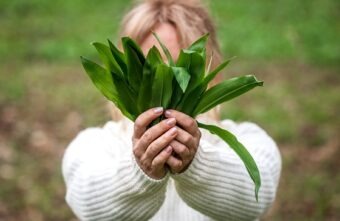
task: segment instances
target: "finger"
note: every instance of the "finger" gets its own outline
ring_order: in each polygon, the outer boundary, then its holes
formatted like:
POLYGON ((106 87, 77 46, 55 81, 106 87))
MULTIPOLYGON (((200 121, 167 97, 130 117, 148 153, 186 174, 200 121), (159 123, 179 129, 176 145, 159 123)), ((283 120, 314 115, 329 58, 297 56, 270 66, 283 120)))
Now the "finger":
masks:
POLYGON ((176 125, 176 121, 175 118, 172 118, 164 120, 148 129, 141 137, 138 141, 137 143, 142 152, 145 152, 149 145, 153 142, 159 137, 171 128, 172 128, 176 125))
POLYGON ((174 141, 171 141, 170 146, 172 146, 174 152, 179 156, 181 160, 183 160, 189 157, 190 156, 190 152, 188 148, 184 145, 176 140, 172 140, 174 141))
POLYGON ((189 150, 190 150, 195 147, 195 141, 193 136, 186 131, 181 128, 177 127, 178 133, 176 137, 176 140, 189 148, 189 150))
POLYGON ((181 172, 183 164, 183 162, 175 157, 171 155, 168 159, 166 163, 170 166, 170 169, 172 173, 177 173, 181 172))
POLYGON ((151 167, 156 170, 162 169, 169 158, 170 157, 173 150, 171 146, 168 146, 156 156, 153 160, 151 164, 151 167))
POLYGON ((145 152, 145 157, 152 160, 157 154, 161 152, 162 148, 163 149, 170 144, 170 143, 177 135, 177 128, 175 127, 173 127, 149 145, 145 152))
POLYGON ((163 113, 163 108, 161 107, 156 107, 158 108, 153 108, 146 111, 139 115, 135 121, 134 126, 134 138, 140 138, 144 133, 147 129, 148 125, 150 125, 152 121, 156 119, 158 117, 163 113))
POLYGON ((172 117, 176 118, 177 124, 181 126, 184 130, 188 131, 191 135, 196 136, 198 130, 198 126, 196 120, 189 116, 181 112, 172 109, 170 110, 166 110, 165 112, 165 116, 168 118, 172 117))

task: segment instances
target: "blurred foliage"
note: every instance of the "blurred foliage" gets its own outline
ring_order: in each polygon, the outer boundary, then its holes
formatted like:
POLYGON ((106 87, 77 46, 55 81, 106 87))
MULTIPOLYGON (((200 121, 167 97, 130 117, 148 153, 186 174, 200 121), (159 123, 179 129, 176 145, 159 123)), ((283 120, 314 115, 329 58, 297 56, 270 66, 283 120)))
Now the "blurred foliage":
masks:
MULTIPOLYGON (((338 173, 340 152, 339 143, 340 120, 337 115, 340 111, 340 46, 338 42, 340 38, 340 2, 336 0, 287 0, 235 1, 215 0, 210 2, 211 11, 217 23, 219 40, 225 57, 238 56, 226 70, 225 76, 229 77, 241 74, 254 74, 266 82, 264 86, 223 106, 223 117, 239 121, 252 121, 258 123, 277 141, 283 156, 283 171, 276 203, 266 216, 265 220, 340 220, 340 199, 339 178, 338 173)), ((110 118, 105 100, 92 85, 82 69, 79 56, 95 57, 95 52, 89 44, 93 41, 118 40, 118 30, 121 17, 131 7, 131 2, 103 0, 99 1, 79 0, 70 1, 13 0, 0 2, 0 83, 0 220, 74 220, 74 216, 64 201, 65 190, 60 168, 63 151, 72 138, 83 128, 104 124, 110 118)))
MULTIPOLYGON (((340 31, 339 1, 333 0, 314 0, 310 1, 304 0, 278 0, 274 1, 266 0, 259 1, 255 3, 247 0, 233 1, 210 1, 211 11, 218 25, 222 48, 228 54, 244 58, 263 59, 293 59, 299 61, 305 61, 309 63, 332 64, 337 64, 340 59, 340 46, 338 42, 340 31)), ((0 33, 0 57, 7 59, 22 59, 26 60, 37 59, 49 60, 55 62, 59 60, 70 62, 81 54, 92 53, 88 48, 88 43, 95 40, 103 40, 114 37, 117 41, 117 35, 121 15, 131 6, 125 1, 116 1, 102 0, 99 5, 96 1, 87 1, 76 0, 72 1, 58 0, 53 1, 31 0, 27 1, 16 0, 0 2, 0 26, 6 30, 0 33), (15 52, 7 53, 15 47, 15 52)))

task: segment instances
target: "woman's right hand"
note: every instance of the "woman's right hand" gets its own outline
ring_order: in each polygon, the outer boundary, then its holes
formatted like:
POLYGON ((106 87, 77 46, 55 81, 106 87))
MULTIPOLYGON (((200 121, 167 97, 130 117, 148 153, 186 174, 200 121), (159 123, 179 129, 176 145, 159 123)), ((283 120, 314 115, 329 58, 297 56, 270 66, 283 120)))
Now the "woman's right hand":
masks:
POLYGON ((147 128, 153 120, 162 115, 163 111, 163 108, 154 108, 150 109, 139 115, 135 122, 134 127, 134 131, 132 139, 133 145, 133 153, 135 157, 136 161, 141 169, 150 177, 154 179, 162 179, 166 175, 167 171, 166 163, 171 155, 173 150, 171 146, 169 146, 170 142, 175 139, 177 135, 176 120, 175 118, 170 118, 166 119, 155 125, 150 128, 147 128))

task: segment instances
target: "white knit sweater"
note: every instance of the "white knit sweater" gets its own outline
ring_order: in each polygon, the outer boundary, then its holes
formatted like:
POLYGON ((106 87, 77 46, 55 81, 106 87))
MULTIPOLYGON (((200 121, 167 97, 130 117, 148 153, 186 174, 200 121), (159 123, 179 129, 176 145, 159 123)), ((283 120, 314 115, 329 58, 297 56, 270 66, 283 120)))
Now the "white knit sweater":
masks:
POLYGON ((132 153, 132 144, 131 140, 133 123, 125 119, 119 122, 109 122, 102 128, 90 128, 83 131, 70 143, 64 155, 62 169, 67 188, 66 201, 77 217, 81 220, 136 220, 171 221, 230 220, 256 220, 269 208, 274 201, 281 171, 281 156, 275 143, 264 131, 255 124, 247 122, 239 124, 229 120, 222 121, 218 125, 234 133, 253 156, 260 170, 262 185, 259 192, 259 202, 255 201, 253 182, 249 176, 243 163, 230 147, 219 138, 203 130, 199 147, 194 159, 186 171, 177 175, 168 175, 161 180, 155 180, 147 176, 138 166, 132 153))

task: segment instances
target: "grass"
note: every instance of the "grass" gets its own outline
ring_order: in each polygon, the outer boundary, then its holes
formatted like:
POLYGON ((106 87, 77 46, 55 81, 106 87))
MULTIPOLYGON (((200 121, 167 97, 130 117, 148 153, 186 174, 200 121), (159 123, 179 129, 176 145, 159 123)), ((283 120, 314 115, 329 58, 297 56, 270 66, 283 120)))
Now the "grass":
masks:
MULTIPOLYGON (((340 34, 338 9, 340 5, 336 0, 295 1, 291 0, 283 1, 233 1, 214 0, 210 4, 218 26, 220 43, 226 57, 238 56, 227 69, 225 76, 230 77, 242 74, 254 74, 266 82, 264 86, 223 106, 223 117, 241 121, 249 120, 257 123, 267 131, 279 145, 283 158, 283 172, 275 205, 263 220, 339 220, 340 200, 339 178, 336 173, 339 166, 339 114, 340 52, 338 41, 340 34)), ((75 220, 64 200, 65 188, 62 180, 60 168, 63 151, 72 138, 83 128, 101 125, 110 118, 105 100, 92 85, 81 67, 79 56, 84 55, 95 58, 95 50, 88 44, 93 41, 104 41, 108 37, 116 42, 120 18, 130 5, 122 1, 68 1, 15 0, 0 2, 0 60, 0 83, 0 220, 75 220)))

